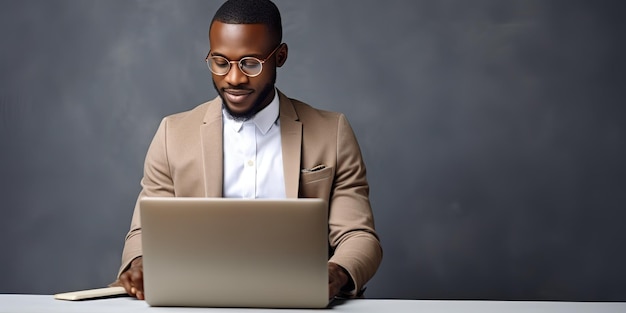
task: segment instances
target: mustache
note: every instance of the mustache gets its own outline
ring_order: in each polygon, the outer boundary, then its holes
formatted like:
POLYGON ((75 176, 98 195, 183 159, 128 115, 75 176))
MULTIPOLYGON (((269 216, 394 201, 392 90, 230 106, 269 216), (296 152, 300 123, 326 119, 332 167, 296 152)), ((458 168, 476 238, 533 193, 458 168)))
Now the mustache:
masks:
POLYGON ((226 91, 253 91, 254 89, 242 87, 224 87, 219 90, 226 91))

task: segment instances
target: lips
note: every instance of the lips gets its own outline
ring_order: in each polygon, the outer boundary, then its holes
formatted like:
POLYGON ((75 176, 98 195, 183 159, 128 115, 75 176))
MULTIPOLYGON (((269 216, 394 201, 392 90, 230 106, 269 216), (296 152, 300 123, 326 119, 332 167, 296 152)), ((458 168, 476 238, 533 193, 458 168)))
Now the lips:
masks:
POLYGON ((230 102, 234 104, 238 104, 243 102, 251 95, 253 91, 252 90, 240 89, 223 89, 224 93, 224 97, 230 102))

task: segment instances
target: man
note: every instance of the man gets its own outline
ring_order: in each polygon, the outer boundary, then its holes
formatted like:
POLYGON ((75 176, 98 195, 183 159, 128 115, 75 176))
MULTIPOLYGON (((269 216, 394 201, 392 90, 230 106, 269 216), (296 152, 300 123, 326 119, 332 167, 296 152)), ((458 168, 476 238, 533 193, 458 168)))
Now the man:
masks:
MULTIPOLYGON (((329 205, 329 242, 331 254, 328 264, 329 284, 329 298, 336 296, 359 296, 364 285, 374 274, 380 264, 382 252, 375 229, 368 197, 369 189, 360 151, 352 130, 342 114, 317 110, 301 102, 287 97, 275 88, 276 70, 287 61, 288 47, 282 40, 281 18, 277 7, 270 0, 230 0, 223 4, 213 18, 209 32, 210 50, 206 59, 218 97, 191 110, 164 118, 159 127, 147 153, 140 197, 149 196, 275 198, 323 198, 329 205)), ((130 230, 126 239, 117 285, 122 285, 130 295, 143 299, 143 276, 140 221, 136 204, 130 230)))

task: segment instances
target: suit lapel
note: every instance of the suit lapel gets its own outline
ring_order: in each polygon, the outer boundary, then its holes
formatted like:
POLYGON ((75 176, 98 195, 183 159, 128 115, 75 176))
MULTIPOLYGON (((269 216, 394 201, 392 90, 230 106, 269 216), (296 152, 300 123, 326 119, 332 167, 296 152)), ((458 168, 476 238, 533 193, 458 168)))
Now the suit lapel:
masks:
POLYGON ((205 188, 205 197, 223 197, 223 191, 222 187, 223 183, 223 151, 222 118, 222 110, 221 99, 218 97, 208 104, 206 113, 201 126, 201 135, 202 147, 203 165, 205 188))
POLYGON ((284 178, 287 198, 298 198, 300 170, 301 151, 302 137, 302 125, 290 100, 283 94, 279 90, 279 102, 280 108, 279 115, 281 134, 281 138, 284 178))

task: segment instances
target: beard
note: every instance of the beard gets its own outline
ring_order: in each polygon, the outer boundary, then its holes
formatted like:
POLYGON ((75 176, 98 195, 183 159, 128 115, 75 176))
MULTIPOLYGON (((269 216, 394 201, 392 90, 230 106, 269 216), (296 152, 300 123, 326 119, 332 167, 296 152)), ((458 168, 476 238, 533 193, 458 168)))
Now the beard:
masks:
MULTIPOLYGON (((274 69, 272 76, 270 80, 260 91, 258 95, 250 109, 244 112, 236 113, 238 112, 233 112, 227 104, 225 99, 223 95, 224 91, 218 88, 214 80, 212 81, 214 87, 222 101, 222 106, 232 118, 236 121, 247 121, 254 117, 257 113, 267 106, 271 102, 271 98, 268 103, 263 103, 273 90, 276 80, 276 70, 274 69)), ((229 89, 238 89, 236 87, 229 89)))

